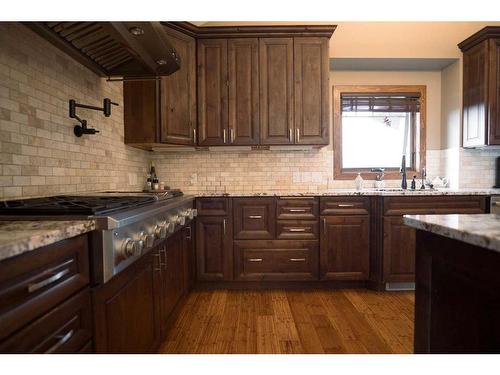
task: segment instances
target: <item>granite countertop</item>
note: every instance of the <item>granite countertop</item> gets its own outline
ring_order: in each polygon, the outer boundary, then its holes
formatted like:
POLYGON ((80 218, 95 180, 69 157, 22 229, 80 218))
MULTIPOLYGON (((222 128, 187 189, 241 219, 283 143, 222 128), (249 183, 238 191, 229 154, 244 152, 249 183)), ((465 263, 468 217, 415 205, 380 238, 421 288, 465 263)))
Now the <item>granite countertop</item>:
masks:
POLYGON ((313 192, 285 192, 287 191, 245 192, 238 191, 230 192, 204 192, 194 193, 197 197, 226 196, 242 197, 275 196, 291 197, 296 196, 431 196, 454 195, 495 195, 500 194, 500 189, 453 189, 445 188, 429 190, 430 189, 420 190, 403 190, 395 188, 376 189, 372 188, 363 190, 347 189, 332 189, 313 192))
POLYGON ((95 222, 92 220, 69 220, 65 221, 47 220, 41 221, 0 221, 0 261, 63 240, 69 238, 92 231, 95 227, 95 222))
POLYGON ((500 215, 490 214, 453 214, 449 215, 405 215, 404 220, 405 224, 414 228, 426 231, 481 247, 500 252, 500 215))

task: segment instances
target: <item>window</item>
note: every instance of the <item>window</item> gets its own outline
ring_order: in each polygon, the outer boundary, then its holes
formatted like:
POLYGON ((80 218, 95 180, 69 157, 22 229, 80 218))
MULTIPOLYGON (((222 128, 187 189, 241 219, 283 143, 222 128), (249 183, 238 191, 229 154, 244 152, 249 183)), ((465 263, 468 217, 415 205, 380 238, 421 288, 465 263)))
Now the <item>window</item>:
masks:
POLYGON ((425 162, 425 86, 336 86, 333 93, 334 123, 334 177, 338 179, 353 179, 359 171, 365 179, 374 179, 377 173, 375 169, 384 168, 387 179, 400 177, 399 172, 402 162, 402 156, 405 155, 407 171, 417 173, 425 162))

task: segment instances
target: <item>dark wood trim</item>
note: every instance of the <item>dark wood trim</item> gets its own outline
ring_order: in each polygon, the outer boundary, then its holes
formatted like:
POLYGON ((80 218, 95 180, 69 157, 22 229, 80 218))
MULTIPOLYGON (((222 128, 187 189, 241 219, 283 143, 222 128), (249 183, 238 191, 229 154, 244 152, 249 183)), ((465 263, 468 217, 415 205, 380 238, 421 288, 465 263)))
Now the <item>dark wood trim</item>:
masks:
POLYGON ((161 22, 165 25, 197 38, 232 38, 255 37, 290 37, 309 36, 326 37, 330 38, 338 25, 288 25, 244 26, 197 26, 188 22, 161 22))
POLYGON ((368 285, 366 281, 350 280, 314 280, 292 281, 272 281, 268 280, 264 281, 236 281, 211 281, 197 282, 193 290, 215 290, 219 289, 240 290, 282 289, 293 290, 329 289, 350 289, 364 288, 368 285))
POLYGON ((491 38, 500 38, 500 26, 487 26, 477 32, 460 43, 458 44, 458 48, 463 52, 471 48, 485 40, 491 38))
MULTIPOLYGON (((370 168, 348 169, 342 169, 342 143, 341 110, 341 93, 349 93, 416 93, 420 93, 420 130, 414 129, 414 138, 419 137, 420 148, 414 151, 419 153, 419 160, 415 160, 415 168, 411 168, 407 169, 407 175, 410 180, 412 174, 418 174, 422 167, 426 165, 426 85, 338 85, 333 87, 333 137, 334 159, 334 178, 342 180, 350 180, 355 178, 359 171, 365 180, 374 180, 377 173, 370 172, 370 168)), ((386 169, 385 179, 397 179, 401 178, 398 169, 386 169)))

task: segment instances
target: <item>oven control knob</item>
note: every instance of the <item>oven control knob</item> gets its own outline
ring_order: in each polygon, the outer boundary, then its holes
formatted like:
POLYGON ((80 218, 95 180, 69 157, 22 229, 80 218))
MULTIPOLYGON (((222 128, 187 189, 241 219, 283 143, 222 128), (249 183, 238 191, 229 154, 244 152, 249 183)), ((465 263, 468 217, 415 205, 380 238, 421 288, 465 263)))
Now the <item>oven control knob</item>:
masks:
POLYGON ((165 225, 161 224, 158 224, 155 228, 154 230, 154 234, 157 239, 163 239, 166 237, 167 233, 167 231, 165 225))
POLYGON ((184 213, 184 215, 185 217, 190 219, 191 220, 195 217, 193 209, 189 209, 191 208, 187 209, 184 213))
POLYGON ((154 243, 155 238, 154 235, 148 234, 145 232, 141 232, 140 236, 139 237, 140 239, 143 243, 143 247, 148 248, 152 247, 154 243))
POLYGON ((175 223, 173 222, 166 222, 165 226, 168 233, 170 234, 174 232, 175 228, 175 223))
POLYGON ((137 255, 139 255, 141 250, 142 245, 141 241, 135 241, 129 238, 123 242, 121 249, 121 253, 124 258, 128 258, 137 255))
POLYGON ((182 214, 180 214, 176 216, 175 217, 174 222, 181 226, 185 225, 185 218, 184 214, 180 213, 182 214))

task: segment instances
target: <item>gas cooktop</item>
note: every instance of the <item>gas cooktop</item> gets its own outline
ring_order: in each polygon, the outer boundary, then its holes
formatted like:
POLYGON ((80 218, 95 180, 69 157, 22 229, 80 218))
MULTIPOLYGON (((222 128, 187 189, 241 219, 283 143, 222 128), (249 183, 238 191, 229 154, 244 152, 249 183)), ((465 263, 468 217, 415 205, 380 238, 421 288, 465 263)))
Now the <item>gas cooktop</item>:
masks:
POLYGON ((102 194, 89 196, 70 195, 7 201, 0 202, 0 215, 102 215, 111 213, 119 210, 128 209, 152 203, 158 201, 158 197, 151 195, 134 195, 130 194, 118 195, 102 194))

